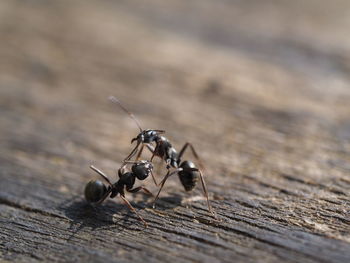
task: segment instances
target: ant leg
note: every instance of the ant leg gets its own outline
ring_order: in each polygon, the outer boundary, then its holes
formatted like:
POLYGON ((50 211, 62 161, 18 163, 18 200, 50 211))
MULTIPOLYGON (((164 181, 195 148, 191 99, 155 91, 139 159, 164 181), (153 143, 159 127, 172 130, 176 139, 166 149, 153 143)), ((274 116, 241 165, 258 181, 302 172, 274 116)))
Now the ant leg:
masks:
POLYGON ((155 149, 152 145, 148 144, 146 144, 146 146, 151 153, 153 154, 155 149))
POLYGON ((100 175, 101 175, 101 177, 105 179, 110 186, 109 186, 107 191, 103 197, 102 196, 101 200, 96 203, 96 204, 100 204, 108 197, 111 192, 113 188, 113 186, 109 179, 108 178, 103 172, 92 165, 89 167, 96 172, 100 175))
POLYGON ((155 148, 151 145, 147 144, 148 151, 149 149, 152 154, 152 156, 150 162, 152 162, 154 157, 159 156, 157 155, 156 154, 158 148, 158 146, 157 144, 155 148))
POLYGON ((125 161, 130 160, 136 153, 140 144, 139 141, 135 147, 131 152, 124 160, 125 161))
POLYGON ((151 171, 151 175, 154 182, 156 186, 160 186, 159 185, 156 180, 154 175, 153 171, 151 171))
MULTIPOLYGON (((147 149, 152 153, 152 155, 151 162, 154 156, 155 149, 152 145, 146 144, 147 149)), ((154 174, 152 170, 151 172, 152 178, 156 186, 160 186, 159 185, 156 180, 154 174)), ((158 169, 157 169, 158 171, 160 170, 158 169)))
POLYGON ((155 204, 162 189, 165 183, 165 182, 170 175, 168 174, 170 174, 169 171, 170 173, 169 169, 166 175, 162 181, 161 184, 161 186, 152 204, 153 209, 155 208, 155 204))
MULTIPOLYGON (((156 186, 157 186, 159 185, 156 180, 152 169, 151 168, 150 172, 153 180, 156 186)), ((125 165, 130 164, 136 164, 140 162, 136 161, 124 161, 125 165)), ((150 161, 146 161, 149 162, 150 164, 150 161)))
POLYGON ((100 201, 99 201, 95 204, 100 204, 108 197, 112 190, 112 189, 110 186, 109 188, 105 194, 100 201))
POLYGON ((113 187, 113 185, 108 178, 103 172, 92 165, 90 165, 90 168, 93 170, 106 180, 108 184, 112 187, 113 187))
POLYGON ((143 143, 136 157, 135 161, 138 161, 139 160, 144 148, 144 144, 143 143))
POLYGON ((133 193, 140 192, 138 191, 142 190, 147 194, 153 196, 154 196, 148 189, 142 186, 138 186, 140 187, 137 187, 133 189, 127 190, 128 192, 133 193))
POLYGON ((180 160, 182 156, 186 150, 189 145, 190 147, 190 148, 192 152, 192 153, 198 162, 201 169, 205 171, 203 163, 199 157, 192 144, 193 143, 186 142, 185 145, 184 145, 179 153, 178 157, 180 160))
POLYGON ((204 194, 204 195, 206 198, 209 212, 213 215, 216 220, 217 218, 217 217, 212 208, 209 201, 208 193, 205 181, 204 180, 203 174, 202 174, 201 170, 198 169, 198 171, 200 175, 201 182, 204 194))
POLYGON ((174 171, 170 173, 169 169, 166 175, 162 181, 161 182, 161 186, 153 202, 152 207, 155 208, 155 204, 163 187, 167 179, 172 175, 182 170, 182 168, 178 168, 180 169, 177 169, 174 171))
POLYGON ((158 146, 155 147, 155 148, 151 145, 147 145, 148 150, 152 153, 152 158, 151 156, 150 162, 152 162, 154 157, 158 156, 162 159, 159 155, 156 155, 156 151, 158 146))
POLYGON ((144 223, 145 227, 147 227, 148 226, 146 221, 140 216, 136 210, 130 203, 123 195, 120 195, 120 197, 129 208, 132 211, 137 215, 140 220, 144 223))
MULTIPOLYGON (((148 144, 142 144, 142 146, 139 152, 138 153, 137 158, 136 156, 136 161, 138 161, 142 153, 144 146, 145 145, 152 154, 151 160, 149 161, 153 162, 152 161, 155 156, 155 149, 152 145, 148 144)), ((130 159, 126 158, 125 160, 130 159)))
POLYGON ((156 156, 155 153, 155 149, 152 153, 152 155, 150 161, 152 162, 154 157, 156 156))

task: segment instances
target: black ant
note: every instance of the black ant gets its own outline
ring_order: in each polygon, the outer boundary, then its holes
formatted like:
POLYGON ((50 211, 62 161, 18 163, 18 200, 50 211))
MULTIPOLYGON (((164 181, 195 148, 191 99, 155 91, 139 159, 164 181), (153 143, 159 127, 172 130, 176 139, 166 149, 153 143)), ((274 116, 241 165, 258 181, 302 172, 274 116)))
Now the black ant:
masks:
POLYGON ((96 172, 108 183, 107 187, 101 181, 97 180, 92 180, 86 185, 84 193, 85 194, 85 198, 88 202, 93 203, 99 204, 103 202, 107 197, 114 198, 119 194, 120 197, 125 203, 139 218, 145 225, 147 227, 146 221, 139 215, 135 209, 129 202, 125 197, 124 189, 129 192, 135 193, 141 190, 150 195, 153 196, 153 195, 149 190, 142 186, 137 187, 133 188, 136 178, 140 180, 144 180, 151 174, 154 180, 153 171, 153 166, 151 162, 142 160, 137 162, 127 162, 118 170, 119 180, 113 184, 104 173, 95 167, 91 165, 90 168, 96 172), (125 166, 128 164, 132 164, 131 171, 125 171, 125 166))
POLYGON ((154 207, 159 195, 167 179, 172 175, 177 173, 182 184, 186 191, 191 191, 195 186, 198 180, 198 174, 200 179, 207 202, 209 212, 216 218, 209 201, 207 188, 201 171, 204 167, 199 157, 192 144, 187 142, 178 154, 177 152, 168 139, 160 135, 166 132, 163 130, 155 130, 151 129, 143 130, 135 116, 125 108, 117 98, 111 96, 109 99, 120 106, 134 121, 141 132, 136 137, 132 139, 131 144, 135 141, 137 142, 135 147, 125 159, 125 162, 131 159, 137 152, 141 144, 141 147, 136 157, 136 162, 140 157, 145 145, 152 152, 151 162, 156 155, 166 162, 167 174, 161 182, 161 186, 157 195, 153 203, 153 209, 154 207), (195 164, 189 160, 181 162, 181 159, 188 146, 189 146, 201 169, 196 168, 195 164), (152 145, 153 141, 156 144, 155 149, 152 145), (171 167, 177 170, 170 172, 171 167))

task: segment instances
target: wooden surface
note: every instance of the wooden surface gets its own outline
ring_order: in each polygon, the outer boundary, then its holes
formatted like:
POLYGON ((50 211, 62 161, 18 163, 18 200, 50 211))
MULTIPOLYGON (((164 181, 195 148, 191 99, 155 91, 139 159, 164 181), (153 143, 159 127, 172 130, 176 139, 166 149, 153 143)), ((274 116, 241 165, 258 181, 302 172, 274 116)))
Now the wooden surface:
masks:
MULTIPOLYGON (((1 0, 0 5, 0 168, 0 258, 7 261, 26 262, 114 262, 350 262, 350 105, 350 24, 350 3, 344 0, 326 1, 311 0, 283 1, 180 1, 176 0, 120 1, 25 1, 1 0), (92 163, 115 179, 115 171, 131 149, 130 141, 138 132, 133 122, 120 110, 107 101, 108 95, 116 95, 137 116, 144 128, 166 129, 168 137, 178 150, 188 140, 195 145, 206 165, 206 177, 212 204, 222 222, 215 222, 209 215, 199 187, 193 193, 185 193, 177 177, 169 179, 156 209, 152 209, 148 197, 140 194, 126 196, 149 223, 147 230, 119 200, 111 200, 94 209, 83 200, 83 188, 91 178, 99 178, 88 167, 92 163)), ((145 184, 155 193, 156 189, 149 179, 145 184)))

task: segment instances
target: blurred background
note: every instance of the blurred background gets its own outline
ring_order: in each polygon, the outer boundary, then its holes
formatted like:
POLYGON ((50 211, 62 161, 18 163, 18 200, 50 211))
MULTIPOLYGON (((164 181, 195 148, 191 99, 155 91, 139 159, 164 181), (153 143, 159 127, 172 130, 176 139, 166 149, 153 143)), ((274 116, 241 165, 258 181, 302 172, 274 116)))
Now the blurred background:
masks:
MULTIPOLYGON (((284 169, 297 169, 292 157, 320 155, 320 138, 327 138, 347 149, 350 135, 349 108, 350 37, 348 30, 350 25, 349 2, 340 0, 332 1, 183 1, 107 1, 43 1, 35 0, 25 1, 3 0, 0 4, 0 73, 1 133, 4 159, 15 156, 33 166, 33 154, 46 163, 50 160, 64 169, 75 170, 82 178, 92 160, 101 162, 112 171, 130 150, 130 140, 138 132, 135 124, 119 109, 107 101, 109 94, 118 97, 139 119, 144 128, 165 129, 169 138, 178 150, 187 141, 194 142, 210 169, 217 172, 244 172, 257 162, 263 167, 280 166, 284 169), (304 144, 299 152, 297 144, 304 144)), ((303 171, 307 164, 299 163, 303 171)))
POLYGON ((349 2, 345 0, 325 1, 308 0, 286 1, 208 1, 204 0, 196 1, 109 1, 50 1, 30 0, 26 1, 4 0, 0 4, 0 77, 1 135, 8 146, 26 152, 51 152, 69 159, 84 155, 83 159, 101 159, 107 156, 119 160, 128 153, 130 139, 138 131, 132 121, 106 99, 110 94, 118 97, 138 117, 144 128, 155 128, 168 130, 168 136, 179 149, 185 141, 191 141, 198 145, 211 167, 224 168, 229 160, 235 165, 246 165, 241 159, 242 154, 279 147, 278 154, 286 154, 284 148, 300 140, 300 133, 310 145, 309 135, 317 134, 349 139, 349 106, 350 36, 348 32, 350 24, 349 2))

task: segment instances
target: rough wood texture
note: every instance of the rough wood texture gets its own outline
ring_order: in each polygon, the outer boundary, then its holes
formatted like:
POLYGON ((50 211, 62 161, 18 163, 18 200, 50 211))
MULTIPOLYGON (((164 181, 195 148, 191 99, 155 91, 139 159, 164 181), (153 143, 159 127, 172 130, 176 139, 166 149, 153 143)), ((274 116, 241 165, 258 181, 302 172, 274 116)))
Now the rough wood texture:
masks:
MULTIPOLYGON (((350 38, 349 1, 298 0, 294 1, 205 1, 152 0, 144 1, 33 1, 1 0, 0 5, 0 108, 0 166, 0 258, 18 262, 53 261, 124 262, 286 262, 350 262, 350 257, 350 176, 350 38), (131 148, 130 140, 138 131, 128 116, 105 100, 110 95, 116 95, 136 114, 145 128, 164 129, 178 150, 187 140, 193 142, 207 166, 206 177, 212 203, 222 222, 216 222, 209 216, 199 187, 191 194, 185 193, 176 177, 169 179, 156 210, 150 209, 150 200, 141 194, 127 195, 149 224, 147 230, 120 201, 111 200, 96 208, 87 205, 82 196, 84 186, 89 179, 98 177, 87 167, 93 163, 115 179, 115 171, 131 148)), ((145 185, 156 191, 150 179, 145 185)))

